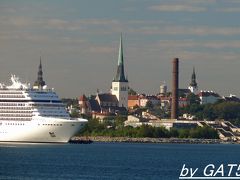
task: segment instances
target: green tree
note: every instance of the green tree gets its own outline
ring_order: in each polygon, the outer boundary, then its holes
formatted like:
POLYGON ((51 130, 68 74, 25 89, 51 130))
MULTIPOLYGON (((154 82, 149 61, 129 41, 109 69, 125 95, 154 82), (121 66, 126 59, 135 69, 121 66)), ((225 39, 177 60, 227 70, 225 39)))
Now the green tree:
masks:
POLYGON ((179 134, 179 138, 188 138, 189 136, 189 131, 191 130, 187 129, 180 129, 178 130, 179 134))
POLYGON ((78 102, 78 98, 63 98, 62 101, 66 106, 70 106, 71 104, 74 108, 78 108, 79 107, 78 102))
POLYGON ((115 127, 118 128, 123 128, 124 126, 124 122, 126 121, 126 117, 124 116, 119 115, 115 117, 115 127))
POLYGON ((169 136, 172 137, 179 137, 179 130, 175 128, 171 128, 169 132, 169 136))
POLYGON ((213 108, 219 119, 230 120, 236 119, 240 119, 240 103, 236 102, 220 102, 222 103, 217 103, 213 108))
POLYGON ((161 126, 162 127, 157 127, 153 128, 153 137, 157 138, 161 138, 159 137, 164 138, 170 137, 170 133, 169 132, 166 128, 161 126))
POLYGON ((80 115, 77 109, 75 109, 75 108, 71 110, 70 117, 75 118, 79 118, 80 116, 80 115))
POLYGON ((205 106, 204 104, 202 115, 203 119, 211 120, 215 120, 217 117, 217 115, 214 109, 214 105, 210 104, 206 104, 205 106))
POLYGON ((187 95, 187 99, 190 105, 194 104, 198 104, 199 105, 200 104, 200 100, 199 96, 198 96, 193 93, 191 93, 187 95))
POLYGON ((153 137, 153 128, 151 126, 147 125, 143 125, 138 129, 137 133, 137 137, 153 137))
POLYGON ((148 109, 152 109, 154 107, 151 101, 149 99, 146 104, 146 108, 148 109))
POLYGON ((189 133, 189 137, 191 138, 195 138, 210 139, 218 139, 219 137, 217 131, 215 130, 210 127, 206 126, 202 127, 198 127, 191 129, 190 129, 189 133))

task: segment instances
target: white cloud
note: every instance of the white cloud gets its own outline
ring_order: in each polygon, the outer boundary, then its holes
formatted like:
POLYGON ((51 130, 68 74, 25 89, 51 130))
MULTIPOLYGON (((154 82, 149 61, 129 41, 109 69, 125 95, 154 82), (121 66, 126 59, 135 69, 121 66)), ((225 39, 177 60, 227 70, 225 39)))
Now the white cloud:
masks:
POLYGON ((202 12, 206 11, 206 8, 204 7, 200 7, 188 5, 174 4, 170 5, 170 4, 166 5, 157 5, 149 7, 149 9, 156 11, 171 12, 202 12))
POLYGON ((219 49, 231 48, 238 49, 240 48, 240 41, 232 40, 225 41, 221 40, 208 40, 204 41, 188 40, 162 40, 158 42, 155 45, 160 48, 167 49, 171 48, 176 49, 196 48, 204 48, 219 49))
POLYGON ((197 60, 208 61, 213 60, 217 61, 219 60, 223 61, 236 60, 234 61, 238 60, 239 56, 239 54, 231 52, 223 52, 219 53, 205 52, 189 51, 179 51, 181 52, 177 52, 180 57, 180 59, 185 60, 190 60, 188 61, 197 60))
POLYGON ((195 26, 197 27, 189 26, 183 26, 167 25, 162 27, 158 26, 147 26, 134 29, 129 29, 129 32, 135 33, 139 33, 149 35, 161 34, 170 35, 196 35, 198 36, 215 35, 229 36, 234 35, 240 35, 240 27, 219 27, 199 26, 195 26))
POLYGON ((0 25, 10 29, 17 28, 24 28, 26 29, 31 28, 36 28, 41 30, 43 28, 47 29, 68 30, 72 31, 86 29, 91 26, 106 27, 113 27, 118 28, 122 25, 121 24, 118 20, 110 19, 90 19, 70 20, 66 20, 55 18, 46 19, 42 18, 31 18, 23 16, 15 17, 17 16, 10 16, 12 17, 5 16, 1 16, 0 19, 0 25))

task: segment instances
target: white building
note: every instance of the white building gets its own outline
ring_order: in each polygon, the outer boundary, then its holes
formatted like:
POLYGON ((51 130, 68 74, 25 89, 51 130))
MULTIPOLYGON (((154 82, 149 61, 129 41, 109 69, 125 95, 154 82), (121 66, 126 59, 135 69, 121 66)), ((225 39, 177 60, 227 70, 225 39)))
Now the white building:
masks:
POLYGON ((206 104, 210 103, 211 104, 215 103, 219 100, 222 99, 219 94, 215 93, 217 92, 209 91, 201 91, 198 95, 201 101, 200 100, 200 104, 206 104))

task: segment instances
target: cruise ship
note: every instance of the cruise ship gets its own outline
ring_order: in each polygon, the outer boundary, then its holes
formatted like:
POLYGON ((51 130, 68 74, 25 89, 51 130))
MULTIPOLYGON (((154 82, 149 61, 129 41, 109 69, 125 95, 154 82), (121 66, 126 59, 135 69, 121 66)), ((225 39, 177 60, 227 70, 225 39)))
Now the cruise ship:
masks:
POLYGON ((53 89, 48 89, 43 79, 42 65, 40 57, 40 62, 37 80, 32 87, 29 83, 22 83, 18 77, 14 75, 11 75, 11 85, 8 86, 0 82, 0 142, 30 142, 37 143, 35 142, 44 143, 65 143, 69 141, 71 137, 75 135, 87 122, 87 120, 79 118, 75 119, 71 119, 62 102, 54 91, 53 89))

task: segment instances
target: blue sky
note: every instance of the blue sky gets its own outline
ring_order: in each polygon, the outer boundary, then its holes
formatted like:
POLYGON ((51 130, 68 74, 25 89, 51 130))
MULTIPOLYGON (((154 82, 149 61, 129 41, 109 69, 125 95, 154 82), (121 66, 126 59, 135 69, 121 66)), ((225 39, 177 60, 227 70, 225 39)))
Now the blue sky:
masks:
POLYGON ((33 82, 36 78, 36 73, 40 56, 42 56, 44 75, 45 80, 50 87, 54 87, 61 97, 76 97, 84 93, 87 95, 96 93, 97 88, 103 92, 108 92, 110 88, 112 79, 116 72, 119 40, 120 33, 123 33, 123 42, 125 62, 125 68, 131 87, 141 93, 151 94, 159 92, 159 85, 165 81, 170 90, 171 78, 171 62, 174 57, 180 58, 180 87, 186 88, 190 82, 193 65, 195 66, 199 88, 203 90, 214 90, 222 95, 235 94, 239 96, 240 82, 239 78, 240 56, 240 25, 239 21, 240 13, 240 0, 130 0, 40 0, 0 0, 0 82, 7 82, 11 73, 18 75, 22 80, 33 82))

